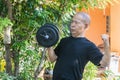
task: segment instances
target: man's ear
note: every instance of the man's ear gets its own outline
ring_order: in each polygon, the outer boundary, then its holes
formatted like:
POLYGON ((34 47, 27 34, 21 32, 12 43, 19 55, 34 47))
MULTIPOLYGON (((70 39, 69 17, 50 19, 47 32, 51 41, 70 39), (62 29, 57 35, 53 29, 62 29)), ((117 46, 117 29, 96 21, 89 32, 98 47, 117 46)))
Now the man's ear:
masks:
POLYGON ((85 29, 88 30, 89 26, 88 24, 85 24, 85 29))

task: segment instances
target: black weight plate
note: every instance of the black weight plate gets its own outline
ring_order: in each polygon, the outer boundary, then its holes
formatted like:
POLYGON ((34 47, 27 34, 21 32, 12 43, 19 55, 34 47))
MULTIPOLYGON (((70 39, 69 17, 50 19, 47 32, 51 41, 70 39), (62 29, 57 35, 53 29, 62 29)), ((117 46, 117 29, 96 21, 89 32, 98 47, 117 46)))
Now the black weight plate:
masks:
POLYGON ((56 33, 56 32, 53 28, 49 27, 45 27, 44 26, 40 27, 36 34, 36 38, 39 44, 40 45, 44 47, 49 47, 55 45, 59 39, 58 33, 56 33))
POLYGON ((45 26, 43 27, 49 27, 55 30, 56 34, 58 37, 59 40, 59 29, 57 28, 58 27, 51 23, 47 23, 43 25, 45 26))
POLYGON ((51 23, 47 23, 43 25, 46 27, 50 27, 54 29, 55 29, 56 32, 57 30, 57 34, 59 32, 58 28, 56 28, 58 27, 51 23))

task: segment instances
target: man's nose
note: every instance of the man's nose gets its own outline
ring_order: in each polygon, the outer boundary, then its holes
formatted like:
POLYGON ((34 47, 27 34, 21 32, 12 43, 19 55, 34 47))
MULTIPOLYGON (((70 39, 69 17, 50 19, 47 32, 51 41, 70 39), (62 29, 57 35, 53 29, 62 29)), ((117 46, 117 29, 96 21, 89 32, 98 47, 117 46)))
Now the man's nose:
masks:
POLYGON ((70 27, 73 28, 75 27, 75 22, 72 22, 70 27))
POLYGON ((73 22, 72 20, 71 25, 75 25, 76 24, 74 20, 73 22))
POLYGON ((76 26, 72 25, 71 24, 70 29, 75 29, 75 27, 76 26))

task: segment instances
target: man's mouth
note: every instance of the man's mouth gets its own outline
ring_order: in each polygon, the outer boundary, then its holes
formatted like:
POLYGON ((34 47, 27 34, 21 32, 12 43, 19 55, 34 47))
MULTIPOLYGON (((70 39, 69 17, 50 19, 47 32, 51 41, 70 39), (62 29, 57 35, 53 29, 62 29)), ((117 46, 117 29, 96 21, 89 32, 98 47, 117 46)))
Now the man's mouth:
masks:
POLYGON ((75 30, 73 29, 71 29, 71 32, 75 32, 75 30))

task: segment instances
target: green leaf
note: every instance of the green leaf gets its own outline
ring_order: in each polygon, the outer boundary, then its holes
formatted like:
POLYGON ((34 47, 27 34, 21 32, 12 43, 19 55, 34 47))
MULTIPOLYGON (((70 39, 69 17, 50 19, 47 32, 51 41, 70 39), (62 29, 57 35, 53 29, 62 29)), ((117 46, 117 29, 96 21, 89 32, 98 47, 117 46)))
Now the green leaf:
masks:
POLYGON ((13 24, 10 20, 10 18, 9 20, 6 16, 6 18, 1 18, 0 16, 0 30, 1 32, 3 28, 10 26, 14 25, 13 24))

